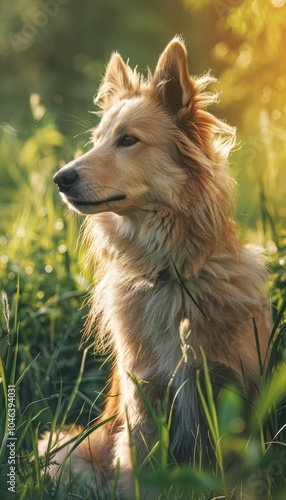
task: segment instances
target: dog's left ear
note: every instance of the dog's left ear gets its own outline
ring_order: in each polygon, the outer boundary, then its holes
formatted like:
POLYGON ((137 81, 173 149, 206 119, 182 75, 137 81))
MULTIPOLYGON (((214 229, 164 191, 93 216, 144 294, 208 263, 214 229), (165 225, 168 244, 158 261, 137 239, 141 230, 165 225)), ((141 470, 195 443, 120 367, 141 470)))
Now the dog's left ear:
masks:
POLYGON ((192 80, 189 74, 187 59, 187 54, 185 46, 183 42, 179 37, 175 37, 168 45, 160 57, 152 80, 152 84, 155 92, 166 108, 167 107, 175 116, 181 108, 188 106, 193 92, 192 80))

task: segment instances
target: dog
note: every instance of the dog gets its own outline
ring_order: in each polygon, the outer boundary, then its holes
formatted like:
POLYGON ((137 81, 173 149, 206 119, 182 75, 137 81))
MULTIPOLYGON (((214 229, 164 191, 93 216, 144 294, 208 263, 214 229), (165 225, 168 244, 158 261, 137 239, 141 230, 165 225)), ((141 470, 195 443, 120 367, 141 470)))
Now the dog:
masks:
MULTIPOLYGON (((167 46, 159 58, 155 71, 145 78, 126 64, 118 53, 112 54, 95 100, 102 121, 93 131, 93 148, 59 170, 54 177, 63 201, 76 213, 86 215, 84 234, 89 259, 94 267, 96 285, 92 292, 86 336, 96 334, 98 346, 110 350, 114 361, 104 410, 92 433, 73 450, 69 458, 69 470, 87 475, 89 485, 111 481, 118 463, 120 492, 132 494, 132 458, 130 441, 135 450, 137 465, 142 464, 157 440, 156 428, 146 404, 147 398, 156 416, 165 407, 167 394, 171 409, 170 448, 178 463, 187 463, 194 458, 197 438, 205 451, 208 447, 208 432, 197 392, 196 374, 202 369, 204 357, 213 380, 222 380, 244 386, 254 393, 259 385, 260 375, 258 347, 262 361, 266 362, 271 323, 265 287, 266 275, 263 255, 255 246, 245 246, 239 241, 232 214, 234 185, 228 166, 228 156, 235 143, 235 132, 233 128, 215 117, 205 109, 216 100, 216 95, 205 90, 214 79, 208 74, 198 78, 190 77, 185 44, 180 37, 175 37, 167 46)), ((67 445, 56 452, 49 474, 57 476, 67 451, 69 439, 79 433, 79 429, 66 434, 60 433, 56 440, 67 445)))

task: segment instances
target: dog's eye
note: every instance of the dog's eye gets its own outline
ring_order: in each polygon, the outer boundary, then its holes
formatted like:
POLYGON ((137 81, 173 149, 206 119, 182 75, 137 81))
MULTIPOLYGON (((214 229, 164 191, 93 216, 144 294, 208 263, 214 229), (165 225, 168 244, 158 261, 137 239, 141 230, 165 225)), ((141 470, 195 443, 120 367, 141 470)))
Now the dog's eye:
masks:
POLYGON ((124 134, 123 136, 119 138, 118 143, 118 147, 130 147, 139 142, 139 139, 129 134, 124 134))

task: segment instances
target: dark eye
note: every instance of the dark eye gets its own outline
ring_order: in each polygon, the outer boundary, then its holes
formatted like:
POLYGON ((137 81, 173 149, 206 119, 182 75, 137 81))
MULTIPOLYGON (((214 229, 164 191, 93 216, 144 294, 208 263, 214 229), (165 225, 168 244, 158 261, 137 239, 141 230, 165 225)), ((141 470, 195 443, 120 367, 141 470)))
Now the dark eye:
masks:
POLYGON ((129 134, 124 134, 123 136, 119 138, 118 143, 118 147, 130 147, 139 142, 139 139, 129 134))

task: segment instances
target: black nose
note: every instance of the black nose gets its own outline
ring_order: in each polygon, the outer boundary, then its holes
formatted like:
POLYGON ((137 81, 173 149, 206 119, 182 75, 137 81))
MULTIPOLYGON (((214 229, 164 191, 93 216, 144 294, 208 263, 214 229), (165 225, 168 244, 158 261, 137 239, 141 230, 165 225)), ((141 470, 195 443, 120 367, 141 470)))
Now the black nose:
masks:
POLYGON ((73 168, 68 168, 60 170, 54 175, 53 179, 54 181, 58 186, 58 187, 61 192, 68 193, 75 182, 78 179, 79 175, 77 171, 73 168))

